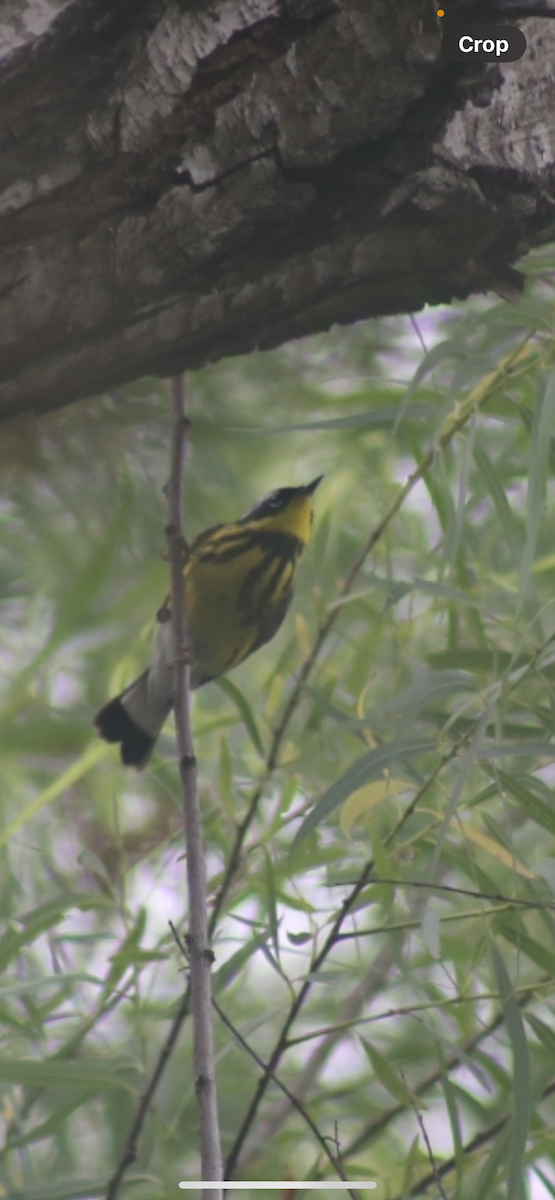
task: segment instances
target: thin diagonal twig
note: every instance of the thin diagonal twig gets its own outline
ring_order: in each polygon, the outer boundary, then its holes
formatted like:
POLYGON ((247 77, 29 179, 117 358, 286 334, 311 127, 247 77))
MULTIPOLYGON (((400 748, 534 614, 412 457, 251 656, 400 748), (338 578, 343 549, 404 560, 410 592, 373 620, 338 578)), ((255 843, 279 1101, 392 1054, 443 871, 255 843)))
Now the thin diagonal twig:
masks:
POLYGON ((419 1108, 417 1104, 414 1096, 407 1086, 404 1073, 401 1069, 400 1075, 410 1095, 412 1107, 423 1138, 431 1165, 431 1173, 435 1182, 442 1200, 449 1200, 443 1186, 427 1130, 419 1108))
MULTIPOLYGON (((341 1179, 346 1180, 345 1173, 339 1161, 334 1158, 327 1144, 327 1140, 321 1133, 305 1107, 276 1074, 272 1073, 272 1080, 275 1084, 288 1099, 290 1103, 299 1113, 313 1134, 334 1171, 341 1179)), ((242 1048, 256 1063, 265 1073, 268 1069, 267 1065, 231 1021, 213 996, 212 1005, 220 1019, 242 1048)), ((175 941, 188 964, 189 956, 187 948, 182 941, 171 920, 170 928, 175 941)), ((346 1190, 353 1200, 358 1200, 357 1193, 347 1188, 346 1190)))

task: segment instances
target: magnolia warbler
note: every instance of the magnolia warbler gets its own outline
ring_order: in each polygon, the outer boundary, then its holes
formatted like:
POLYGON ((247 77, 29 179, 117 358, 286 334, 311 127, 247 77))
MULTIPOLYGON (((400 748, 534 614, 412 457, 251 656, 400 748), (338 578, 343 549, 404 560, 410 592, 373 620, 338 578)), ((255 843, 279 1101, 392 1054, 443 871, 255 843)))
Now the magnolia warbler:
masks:
MULTIPOLYGON (((295 568, 309 538, 313 514, 313 496, 322 475, 306 486, 277 489, 266 496, 235 523, 215 525, 198 536, 188 551, 184 568, 185 605, 192 649, 191 688, 197 688, 230 670, 273 637, 283 621, 292 598, 295 568)), ((110 743, 121 743, 122 763, 141 769, 146 765, 173 702, 173 631, 168 597, 159 611, 153 658, 150 667, 97 713, 94 722, 101 736, 110 743)))

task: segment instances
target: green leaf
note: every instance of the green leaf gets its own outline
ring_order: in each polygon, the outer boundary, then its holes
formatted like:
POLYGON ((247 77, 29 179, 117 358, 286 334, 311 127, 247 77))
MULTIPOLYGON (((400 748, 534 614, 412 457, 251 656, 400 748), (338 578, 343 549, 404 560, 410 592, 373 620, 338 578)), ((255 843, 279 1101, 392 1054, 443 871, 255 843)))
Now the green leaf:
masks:
POLYGON ((408 762, 419 754, 428 753, 436 749, 436 743, 428 741, 410 741, 385 744, 364 754, 341 776, 327 790, 322 798, 302 823, 294 839, 291 850, 293 855, 304 839, 324 821, 353 791, 374 779, 380 778, 384 771, 408 762))
POLYGON ((498 770, 497 774, 502 787, 512 796, 526 817, 546 830, 555 837, 555 812, 552 807, 533 792, 524 782, 525 777, 513 776, 498 770))
POLYGON ((494 1185, 501 1169, 505 1167, 510 1148, 510 1132, 508 1127, 501 1131, 488 1156, 472 1189, 472 1200, 490 1200, 494 1185))
MULTIPOLYGON (((0 1058, 0 1078, 6 1082, 22 1084, 28 1087, 84 1087, 97 1089, 113 1088, 122 1089, 133 1096, 137 1096, 137 1089, 121 1076, 122 1068, 128 1073, 132 1064, 127 1062, 123 1064, 115 1060, 97 1058, 81 1059, 76 1062, 70 1062, 51 1059, 16 1059, 0 1058)), ((132 1068, 138 1071, 137 1067, 132 1068)))
POLYGON ((253 714, 249 704, 244 695, 236 685, 225 676, 214 681, 220 689, 232 700, 239 712, 245 727, 250 736, 253 743, 260 756, 264 758, 264 750, 261 737, 253 714))
POLYGON ((531 586, 531 573, 539 534, 540 522, 545 501, 551 440, 555 427, 555 371, 541 386, 534 408, 530 454, 528 485, 528 510, 526 539, 522 555, 520 571, 520 591, 519 596, 521 604, 527 597, 531 586))
POLYGON ((549 1058, 553 1065, 553 1069, 555 1069, 555 1033, 552 1028, 548 1026, 539 1018, 531 1013, 525 1013, 526 1020, 531 1026, 539 1040, 542 1044, 549 1058))
POLYGON ((515 741, 497 745, 491 742, 483 742, 476 757, 488 760, 495 760, 499 758, 522 756, 534 758, 547 758, 551 761, 555 755, 555 742, 536 742, 531 740, 515 741))
POLYGON ((519 952, 525 955, 551 977, 555 977, 555 956, 540 943, 529 935, 516 913, 509 914, 499 913, 493 918, 493 928, 517 948, 519 952))
POLYGON ((503 959, 494 942, 491 942, 491 953, 507 1030, 512 1050, 513 1064, 513 1117, 511 1125, 511 1137, 508 1161, 508 1187, 507 1200, 526 1200, 525 1174, 526 1156, 526 1146, 529 1132, 531 1116, 531 1086, 529 1054, 522 1017, 503 959))
POLYGON ((20 811, 0 833, 0 848, 10 841, 16 831, 25 825, 44 807, 56 799, 66 790, 85 777, 102 759, 106 758, 108 749, 104 743, 95 743, 85 752, 64 772, 51 784, 44 788, 34 800, 20 811))
POLYGON ((520 562, 524 539, 523 529, 512 511, 508 502, 501 472, 496 468, 487 454, 479 445, 475 445, 473 452, 474 458, 483 482, 494 503, 505 540, 511 552, 515 566, 520 562))
MULTIPOLYGON (((146 912, 145 908, 140 908, 136 916, 135 922, 119 947, 111 957, 109 970, 106 981, 106 994, 109 995, 117 986, 129 968, 145 961, 150 961, 149 951, 145 960, 143 956, 145 952, 140 948, 140 942, 146 927, 146 912)), ((166 953, 162 958, 168 958, 166 953)))
POLYGON ((219 768, 219 784, 221 799, 228 813, 233 813, 235 808, 235 802, 233 786, 233 767, 227 738, 221 736, 220 741, 219 768))
POLYGON ((461 1115, 457 1103, 457 1093, 445 1065, 441 1047, 438 1046, 438 1053, 441 1064, 441 1084, 445 1098, 455 1155, 457 1183, 460 1187, 464 1172, 464 1152, 461 1115))
POLYGON ((212 975, 215 995, 224 990, 237 976, 248 962, 256 953, 267 945, 269 933, 265 928, 260 934, 255 934, 222 964, 212 975))
POLYGON ((463 359, 468 358, 468 346, 454 338, 450 338, 443 341, 426 353, 415 372, 407 389, 407 403, 412 397, 425 377, 430 374, 441 364, 452 358, 463 359))
MULTIPOLYGON (((277 426, 265 430, 266 433, 274 434, 279 433, 319 430, 339 430, 369 428, 387 428, 398 423, 401 418, 413 420, 418 419, 435 418, 437 414, 437 406, 426 404, 413 404, 408 407, 403 403, 402 405, 393 402, 386 407, 381 408, 367 409, 362 412, 334 418, 315 418, 306 422, 277 426)), ((254 429, 246 432, 258 434, 258 430, 254 429)))
POLYGON ((39 937, 58 923, 61 916, 73 909, 86 911, 97 908, 110 908, 105 898, 94 893, 59 895, 20 918, 21 930, 16 927, 8 930, 0 940, 0 972, 4 971, 11 961, 19 955, 22 949, 29 946, 39 937))
POLYGON ((279 926, 277 910, 277 901, 275 881, 274 867, 272 859, 266 847, 263 848, 265 867, 266 899, 269 928, 275 955, 278 960, 280 955, 279 938, 279 926))
POLYGON ((432 957, 438 959, 441 957, 441 925, 438 912, 427 903, 421 920, 422 932, 425 943, 432 957))
POLYGON ((416 1133, 409 1147, 403 1166, 403 1175, 401 1195, 401 1200, 409 1200, 416 1171, 421 1156, 419 1135, 416 1133))
POLYGON ((394 720, 400 732, 398 736, 402 736, 406 739, 417 718, 431 706, 444 703, 452 696, 466 690, 475 690, 476 686, 473 676, 464 671, 432 671, 424 666, 411 666, 411 682, 391 698, 380 704, 370 707, 363 718, 351 719, 331 705, 326 705, 326 710, 333 719, 341 723, 343 729, 356 730, 364 730, 377 727, 386 721, 390 730, 394 720))
POLYGON ((412 1109, 413 1101, 411 1093, 395 1070, 384 1056, 364 1038, 360 1037, 360 1041, 376 1075, 382 1085, 394 1099, 407 1108, 412 1109))

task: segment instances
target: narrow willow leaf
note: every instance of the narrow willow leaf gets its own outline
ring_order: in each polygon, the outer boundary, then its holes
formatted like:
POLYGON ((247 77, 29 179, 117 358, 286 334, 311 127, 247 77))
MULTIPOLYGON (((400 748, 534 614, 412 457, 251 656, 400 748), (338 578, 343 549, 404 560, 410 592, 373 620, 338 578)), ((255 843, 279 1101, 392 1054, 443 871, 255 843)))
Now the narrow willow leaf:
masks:
POLYGON ((266 847, 263 847, 263 851, 265 866, 265 870, 266 898, 269 928, 274 951, 277 959, 279 960, 279 944, 278 925, 277 902, 274 867, 272 859, 266 847))
POLYGON ((369 751, 361 757, 331 786, 302 823, 293 841, 291 853, 295 851, 304 839, 314 830, 342 803, 356 790, 364 784, 381 776, 385 770, 423 753, 428 753, 436 749, 436 743, 428 741, 389 743, 369 751))
POLYGON ((362 715, 352 718, 327 701, 313 689, 306 689, 307 693, 313 696, 321 708, 345 730, 367 732, 369 728, 386 722, 389 730, 393 718, 403 731, 405 736, 417 717, 428 708, 444 702, 450 697, 457 695, 460 691, 475 690, 477 686, 472 675, 468 672, 460 670, 438 671, 429 670, 426 666, 417 666, 412 668, 410 682, 390 699, 370 708, 362 715))
POLYGON ((480 754, 485 732, 495 705, 495 701, 491 701, 482 714, 474 730, 469 744, 457 765, 457 775, 455 781, 442 822, 437 832, 431 867, 431 876, 435 876, 449 828, 455 814, 471 769, 480 754))
POLYGON ((541 330, 553 333, 553 305, 548 300, 526 294, 518 304, 510 307, 505 304, 501 306, 500 313, 504 328, 514 327, 521 328, 528 328, 534 331, 541 330))
POLYGON ((264 757, 264 750, 258 727, 250 706, 244 695, 236 685, 225 676, 216 680, 217 686, 233 701, 241 716, 245 727, 250 736, 253 743, 260 756, 264 757))
POLYGON ((438 669, 465 669, 470 672, 481 670, 493 673, 497 676, 509 667, 518 665, 510 653, 502 649, 494 649, 465 647, 460 649, 455 648, 433 653, 428 656, 427 660, 431 667, 438 669))
POLYGON ((473 451, 475 461, 486 489, 493 501, 506 543, 510 550, 515 565, 519 564, 522 551, 524 536, 523 529, 510 508, 502 478, 499 472, 483 449, 478 444, 473 451))
POLYGON ((369 710, 367 714, 368 723, 396 715, 404 718, 405 723, 412 724, 418 715, 431 705, 443 701, 462 690, 474 690, 476 686, 473 676, 468 672, 459 670, 433 671, 423 666, 413 667, 411 682, 390 700, 369 710))
POLYGON ((340 824, 345 837, 350 838, 353 826, 361 815, 368 815, 376 805, 387 799, 392 799, 410 787, 406 780, 389 777, 363 786, 353 792, 343 806, 340 813, 340 824))
POLYGON ((540 877, 546 882, 553 893, 555 894, 555 858, 541 859, 535 863, 535 869, 536 875, 540 877))
POLYGON ((457 1102, 457 1091, 453 1086, 444 1059, 441 1047, 438 1045, 437 1049, 441 1065, 441 1084, 445 1098, 454 1148, 454 1153, 456 1164, 456 1174, 457 1184, 460 1185, 464 1172, 464 1156, 462 1132, 462 1121, 457 1102))
POLYGON ((457 604, 475 608, 486 615, 487 609, 469 594, 455 588, 434 581, 421 578, 414 578, 412 582, 411 590, 427 594, 440 600, 444 599, 453 601, 457 604))
POLYGON ((426 354, 416 370, 407 389, 407 403, 415 392, 424 378, 428 375, 441 363, 453 358, 464 359, 468 357, 468 347, 461 341, 454 339, 445 339, 426 354))
POLYGON ((113 991, 130 967, 134 966, 137 959, 137 955, 141 953, 140 942, 146 927, 146 910, 142 906, 139 910, 133 926, 113 955, 110 956, 110 966, 106 981, 106 990, 107 994, 113 991))
POLYGON ((233 790, 233 770, 231 757, 227 738, 221 736, 219 751, 219 783, 220 797, 226 810, 229 815, 233 815, 235 808, 233 790))
POLYGON ((297 643, 300 655, 303 659, 308 657, 310 650, 310 639, 306 620, 302 614, 298 613, 295 617, 295 630, 297 639, 297 643))
POLYGON ((521 953, 525 955, 551 977, 555 979, 555 955, 548 950, 540 943, 529 935, 515 913, 510 916, 505 913, 497 913, 493 919, 493 927, 521 953))
MULTIPOLYGON (((390 857, 380 835, 379 824, 374 818, 373 814, 369 814, 368 825, 374 869, 377 875, 384 879, 394 880, 399 873, 397 861, 390 857)), ((359 897, 361 908, 367 907, 369 903, 382 903, 382 912, 383 928, 394 903, 396 894, 395 888, 389 885, 377 888, 371 892, 367 891, 359 897)), ((358 904, 354 905, 352 911, 358 911, 358 904)))
POLYGON ((89 874, 97 880, 106 891, 107 895, 113 895, 113 882, 106 865, 97 853, 88 847, 86 847, 80 852, 78 860, 83 869, 89 874))
MULTIPOLYGON (((552 1181, 548 1179, 544 1171, 543 1171, 536 1162, 533 1167, 533 1173, 541 1182, 545 1188, 547 1194, 555 1200, 555 1185, 552 1181)), ((548 1154, 552 1154, 552 1146, 550 1143, 546 1148, 548 1154)))
POLYGON ((498 773, 501 784, 510 796, 517 802, 518 806, 529 819, 543 828, 555 836, 555 812, 552 807, 533 792, 530 788, 526 786, 522 777, 516 777, 500 771, 498 773))
POLYGON ((133 1096, 137 1095, 137 1089, 119 1073, 123 1066, 128 1073, 131 1064, 113 1061, 109 1059, 93 1058, 81 1059, 77 1062, 71 1062, 55 1060, 9 1059, 3 1057, 0 1061, 0 1079, 8 1082, 22 1084, 32 1087, 60 1086, 64 1088, 71 1087, 85 1087, 98 1089, 111 1088, 123 1089, 133 1096))
POLYGON ((466 1067, 470 1074, 474 1076, 480 1087, 490 1094, 494 1092, 490 1076, 475 1056, 465 1051, 458 1041, 452 1039, 438 1027, 434 1032, 434 1040, 439 1046, 443 1046, 449 1057, 458 1061, 461 1065, 466 1067))
POLYGON ((80 1091, 76 1088, 70 1088, 62 1103, 56 1105, 51 1115, 37 1125, 33 1126, 27 1133, 20 1133, 10 1141, 14 1149, 33 1144, 33 1142, 42 1141, 51 1136, 55 1137, 61 1135, 64 1127, 64 1121, 75 1113, 77 1109, 91 1102, 95 1097, 96 1089, 85 1088, 80 1091))
MULTIPOLYGON (((437 416, 437 406, 425 404, 415 404, 408 407, 393 402, 388 407, 368 409, 362 412, 340 417, 328 418, 315 418, 311 421, 265 428, 264 433, 271 434, 318 430, 333 430, 367 428, 387 428, 396 424, 401 417, 407 416, 411 419, 428 419, 437 416)), ((245 431, 260 436, 260 428, 245 431)))
POLYGON ((0 833, 0 847, 8 843, 16 831, 26 824, 44 807, 86 776, 99 762, 108 756, 109 748, 103 743, 94 743, 86 752, 51 784, 46 787, 31 803, 22 809, 0 833))
POLYGON ((224 962, 220 968, 214 972, 213 977, 214 992, 221 992, 233 981, 247 963, 259 950, 265 946, 268 940, 268 931, 264 930, 259 934, 255 934, 224 962))
POLYGON ((491 954, 513 1058, 513 1118, 511 1124, 511 1136, 508 1160, 508 1185, 507 1200, 525 1200, 526 1194, 525 1180, 526 1148, 532 1111, 531 1102, 531 1087, 529 1053, 522 1016, 502 957, 495 943, 491 942, 491 954))
POLYGON ((548 469, 551 439, 555 428, 555 373, 552 373, 536 398, 532 426, 528 481, 527 528, 526 539, 521 559, 519 600, 522 605, 530 590, 532 567, 536 551, 541 518, 546 495, 548 469))
POLYGON ((525 1013, 526 1021, 530 1024, 547 1053, 552 1064, 552 1073, 555 1073, 555 1031, 532 1013, 525 1013))
POLYGON ((0 972, 4 971, 9 964, 16 958, 25 947, 29 947, 35 940, 48 930, 57 925, 64 914, 76 908, 85 911, 95 908, 111 907, 105 897, 95 897, 95 893, 87 893, 80 896, 71 894, 54 898, 21 918, 21 930, 17 926, 7 930, 0 940, 0 972))
POLYGON ((29 992, 37 994, 44 988, 48 989, 53 988, 60 992, 60 995, 67 994, 67 985, 75 983, 87 983, 99 988, 103 987, 105 981, 101 978, 87 973, 83 972, 65 972, 62 978, 59 974, 46 975, 26 981, 19 981, 0 987, 0 1000, 13 996, 24 995, 29 992))
POLYGON ((536 873, 529 869, 501 844, 489 836, 474 828, 467 823, 463 823, 461 827, 464 837, 485 851, 498 862, 511 869, 526 878, 536 878, 536 873))
POLYGON ((513 856, 514 841, 509 832, 504 830, 503 826, 492 816, 491 812, 485 810, 481 812, 481 819, 489 835, 494 841, 505 848, 509 855, 513 856))
POLYGON ((438 959, 441 957, 441 925, 439 916, 436 909, 427 904, 424 911, 421 921, 421 925, 424 941, 429 951, 433 958, 438 959))
POLYGON ((455 506, 453 527, 446 542, 443 568, 448 575, 452 574, 456 563, 461 560, 463 530, 467 519, 466 507, 468 499, 473 450, 475 444, 477 429, 477 421, 475 417, 469 422, 466 437, 463 442, 463 449, 458 471, 457 493, 455 506))
POLYGON ((401 1194, 401 1200, 409 1200, 417 1165, 419 1163, 421 1155, 419 1144, 419 1135, 416 1134, 409 1147, 403 1166, 403 1178, 401 1194))
POLYGON ((412 1109, 413 1100, 411 1093, 395 1070, 384 1056, 364 1038, 360 1037, 360 1041, 378 1079, 393 1098, 406 1107, 412 1109))
POLYGON ((547 758, 551 761, 555 756, 555 742, 536 742, 531 739, 528 741, 517 741, 510 743, 504 743, 497 745, 493 743, 487 743, 483 744, 477 757, 489 760, 515 756, 523 756, 535 758, 547 758))
POLYGON ((506 1165, 510 1142, 510 1129, 507 1127, 502 1131, 488 1156, 472 1189, 472 1200, 490 1200, 493 1193, 493 1186, 502 1168, 506 1165))

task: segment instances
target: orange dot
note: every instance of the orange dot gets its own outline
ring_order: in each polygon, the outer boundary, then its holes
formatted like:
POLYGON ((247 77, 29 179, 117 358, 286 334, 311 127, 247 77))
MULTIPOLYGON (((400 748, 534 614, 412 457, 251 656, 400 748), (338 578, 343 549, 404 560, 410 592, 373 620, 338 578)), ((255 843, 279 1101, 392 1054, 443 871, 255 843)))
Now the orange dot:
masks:
POLYGON ((437 11, 437 15, 440 17, 444 16, 444 10, 440 9, 438 10, 437 11))

